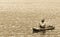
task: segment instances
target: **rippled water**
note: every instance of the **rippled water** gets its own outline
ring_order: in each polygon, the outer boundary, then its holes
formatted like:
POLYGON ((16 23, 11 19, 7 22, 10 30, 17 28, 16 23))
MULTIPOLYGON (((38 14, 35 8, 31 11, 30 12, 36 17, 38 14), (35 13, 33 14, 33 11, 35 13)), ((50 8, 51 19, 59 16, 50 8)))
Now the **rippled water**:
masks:
POLYGON ((47 13, 25 13, 15 12, 17 13, 13 12, 9 12, 11 13, 5 12, 6 13, 2 12, 4 13, 0 13, 0 36, 3 37, 1 36, 6 37, 60 37, 59 34, 60 36, 60 29, 59 31, 60 27, 59 23, 60 25, 59 21, 60 23, 59 19, 60 21, 59 17, 60 18, 56 13, 55 15, 53 14, 50 15, 50 13, 46 14, 47 13), (54 25, 55 26, 55 30, 51 31, 46 31, 46 34, 45 35, 41 35, 43 34, 39 32, 40 33, 37 33, 33 34, 32 29, 34 27, 38 28, 39 26, 39 24, 44 17, 46 24, 47 25, 54 25), (53 17, 53 15, 54 15, 54 16, 53 17))
POLYGON ((9 1, 7 0, 3 1, 5 0, 0 0, 0 37, 60 37, 60 1, 58 0, 12 0, 14 1, 10 0, 9 1), (42 19, 45 19, 46 25, 51 25, 55 26, 55 30, 51 31, 46 31, 45 35, 41 35, 43 34, 41 32, 33 34, 32 29, 32 28, 37 27, 35 28, 39 28, 39 22, 40 24, 42 19))

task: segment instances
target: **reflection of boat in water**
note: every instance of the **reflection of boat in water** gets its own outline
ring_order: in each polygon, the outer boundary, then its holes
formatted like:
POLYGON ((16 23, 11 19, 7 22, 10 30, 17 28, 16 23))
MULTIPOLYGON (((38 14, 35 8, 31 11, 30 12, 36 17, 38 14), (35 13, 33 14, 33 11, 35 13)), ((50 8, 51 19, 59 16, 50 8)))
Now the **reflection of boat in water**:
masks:
POLYGON ((34 28, 33 29, 33 33, 43 32, 44 33, 48 30, 54 30, 56 28, 52 26, 46 26, 48 27, 38 29, 34 28))

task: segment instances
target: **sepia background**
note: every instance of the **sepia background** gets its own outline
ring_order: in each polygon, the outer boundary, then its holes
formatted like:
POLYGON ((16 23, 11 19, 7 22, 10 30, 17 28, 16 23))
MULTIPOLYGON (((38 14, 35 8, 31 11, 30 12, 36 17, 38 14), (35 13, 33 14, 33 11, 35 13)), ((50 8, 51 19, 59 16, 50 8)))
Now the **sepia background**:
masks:
POLYGON ((60 0, 0 0, 0 37, 60 37, 60 0), (32 29, 32 28, 37 27, 35 28, 39 28, 39 24, 43 18, 44 20, 45 18, 46 25, 51 25, 55 26, 55 30, 51 31, 47 31, 45 35, 41 35, 42 33, 38 32, 40 33, 37 33, 33 34, 32 29))

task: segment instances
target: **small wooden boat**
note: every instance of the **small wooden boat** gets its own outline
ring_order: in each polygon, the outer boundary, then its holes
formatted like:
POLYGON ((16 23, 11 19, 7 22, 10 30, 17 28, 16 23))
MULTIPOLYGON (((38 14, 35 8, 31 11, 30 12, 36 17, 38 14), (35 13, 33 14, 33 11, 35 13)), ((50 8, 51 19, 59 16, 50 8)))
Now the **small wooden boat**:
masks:
POLYGON ((54 30, 56 28, 52 26, 48 26, 48 27, 38 29, 34 28, 33 29, 33 33, 44 32, 46 32, 48 30, 54 30))

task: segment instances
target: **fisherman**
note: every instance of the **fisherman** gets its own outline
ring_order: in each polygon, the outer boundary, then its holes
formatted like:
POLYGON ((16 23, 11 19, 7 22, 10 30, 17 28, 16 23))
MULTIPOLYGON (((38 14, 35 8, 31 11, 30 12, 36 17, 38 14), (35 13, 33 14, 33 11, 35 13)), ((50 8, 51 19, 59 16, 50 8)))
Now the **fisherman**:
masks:
POLYGON ((45 21, 44 18, 41 22, 43 23, 40 23, 40 28, 45 28, 46 27, 46 23, 43 21, 45 21))

